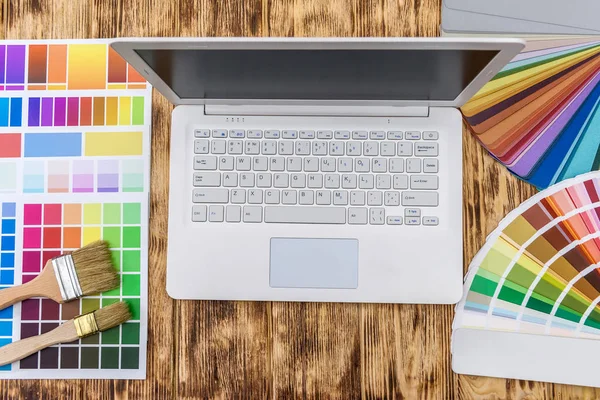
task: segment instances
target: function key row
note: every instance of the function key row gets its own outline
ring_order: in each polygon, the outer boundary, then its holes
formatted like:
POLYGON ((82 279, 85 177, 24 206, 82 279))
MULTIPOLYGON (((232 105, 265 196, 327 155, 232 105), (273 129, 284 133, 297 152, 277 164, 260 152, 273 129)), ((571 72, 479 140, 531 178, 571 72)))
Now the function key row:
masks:
POLYGON ((224 138, 228 137, 233 138, 243 138, 247 136, 248 138, 287 139, 333 139, 346 140, 350 139, 359 140, 383 140, 387 138, 389 140, 437 140, 440 134, 436 131, 377 131, 371 131, 325 130, 263 130, 246 130, 236 129, 232 130, 220 129, 208 130, 210 129, 194 129, 194 136, 197 138, 224 138))

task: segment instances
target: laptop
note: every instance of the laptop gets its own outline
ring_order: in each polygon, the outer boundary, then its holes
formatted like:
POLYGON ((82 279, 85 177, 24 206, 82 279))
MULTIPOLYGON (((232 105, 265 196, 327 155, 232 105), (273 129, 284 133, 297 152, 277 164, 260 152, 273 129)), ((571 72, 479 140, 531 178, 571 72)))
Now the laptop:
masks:
POLYGON ((428 39, 424 38, 330 39, 171 38, 167 39, 126 39, 113 42, 112 47, 174 105, 171 125, 167 289, 171 298, 186 299, 412 303, 456 303, 462 295, 462 118, 457 108, 469 99, 525 46, 517 39, 428 39))

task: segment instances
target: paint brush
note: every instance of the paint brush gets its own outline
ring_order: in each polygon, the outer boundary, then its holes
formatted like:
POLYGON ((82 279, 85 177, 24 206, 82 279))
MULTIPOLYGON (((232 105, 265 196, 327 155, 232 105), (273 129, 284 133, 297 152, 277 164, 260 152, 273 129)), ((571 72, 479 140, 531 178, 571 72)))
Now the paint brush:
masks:
POLYGON ((50 346, 61 343, 66 343, 104 331, 119 325, 131 319, 132 315, 126 302, 119 302, 102 308, 90 313, 84 314, 76 317, 64 323, 58 327, 46 333, 28 338, 8 344, 0 348, 0 365, 8 364, 24 358, 41 350, 50 346))
POLYGON ((67 302, 88 295, 95 294, 116 288, 120 283, 119 276, 112 263, 108 243, 104 241, 96 241, 69 254, 62 255, 48 261, 45 267, 39 275, 31 281, 21 285, 0 290, 0 310, 25 299, 33 297, 44 297, 49 298, 59 303, 67 302))

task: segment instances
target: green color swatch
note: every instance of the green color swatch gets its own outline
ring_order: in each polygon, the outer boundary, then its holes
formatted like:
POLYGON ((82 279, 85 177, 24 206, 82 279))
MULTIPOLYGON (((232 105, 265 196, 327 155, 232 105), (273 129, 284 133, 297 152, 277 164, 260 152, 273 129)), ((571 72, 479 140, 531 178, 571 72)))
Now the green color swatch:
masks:
POLYGON ((124 203, 123 206, 123 224, 141 224, 141 203, 124 203))
POLYGON ((144 125, 144 97, 137 96, 133 97, 132 106, 132 125, 144 125))
POLYGON ((136 274, 126 274, 122 276, 123 296, 140 296, 140 275, 136 274))
POLYGON ((141 252, 138 250, 123 250, 123 271, 132 272, 140 272, 141 262, 141 252))
POLYGON ((103 224, 121 224, 121 205, 113 203, 108 203, 103 205, 103 224))
POLYGON ((140 227, 123 227, 123 248, 141 248, 141 231, 140 227))

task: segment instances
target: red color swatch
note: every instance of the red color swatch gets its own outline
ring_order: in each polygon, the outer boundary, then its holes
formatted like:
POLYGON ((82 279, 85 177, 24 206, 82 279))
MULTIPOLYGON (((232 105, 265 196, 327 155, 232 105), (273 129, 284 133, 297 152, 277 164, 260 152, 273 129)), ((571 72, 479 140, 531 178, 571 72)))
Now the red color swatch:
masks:
POLYGON ((62 204, 44 204, 44 225, 60 225, 62 220, 62 204))
POLYGON ((0 134, 0 158, 16 158, 21 156, 21 134, 17 133, 10 133, 8 134, 0 134))

